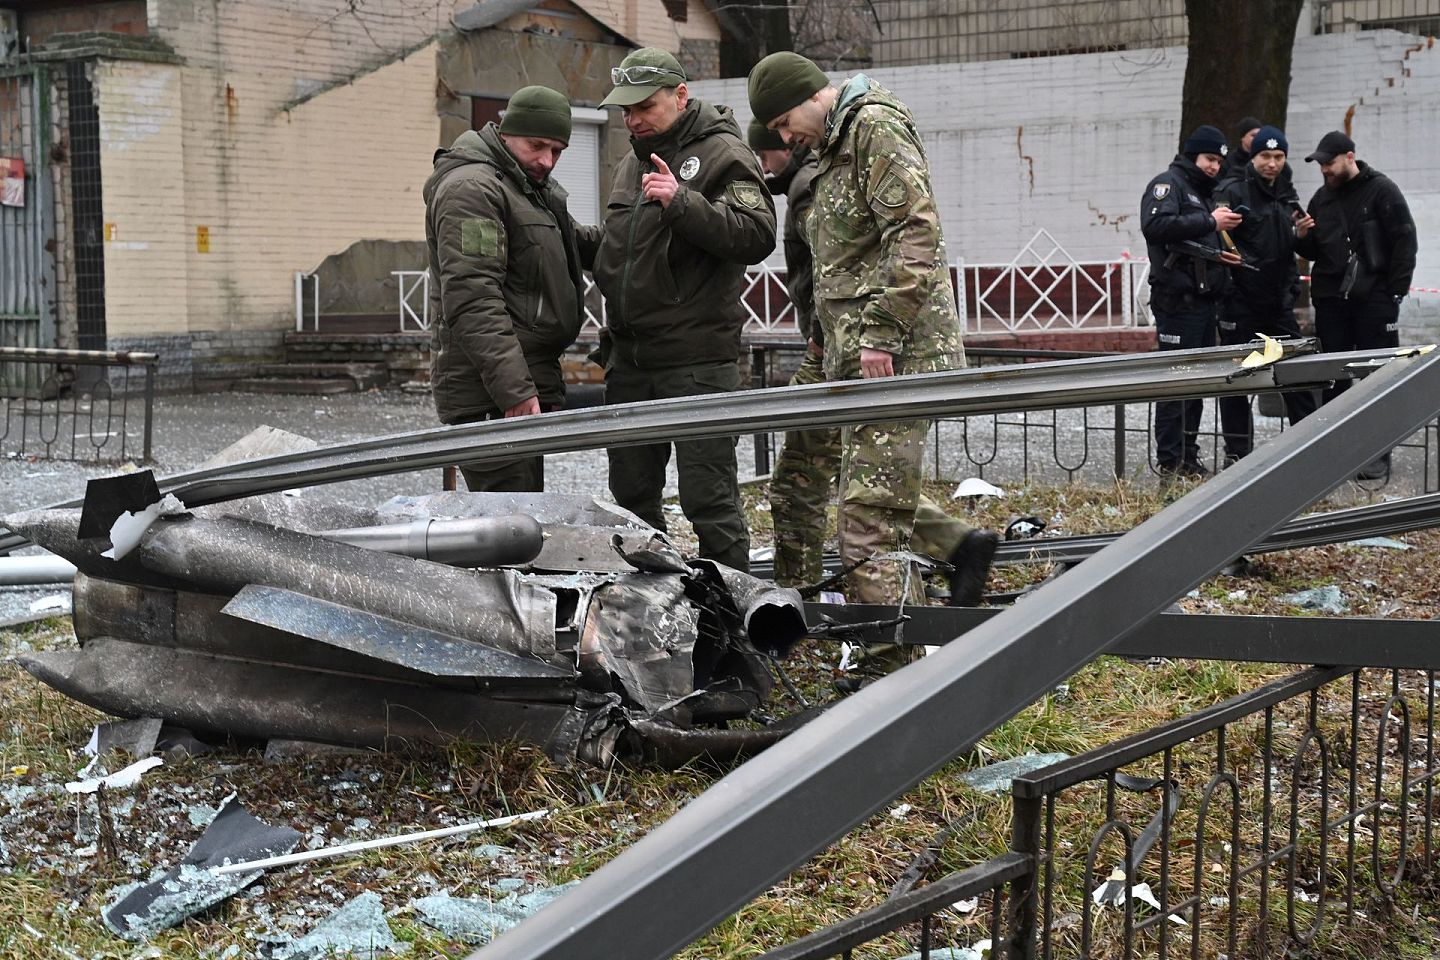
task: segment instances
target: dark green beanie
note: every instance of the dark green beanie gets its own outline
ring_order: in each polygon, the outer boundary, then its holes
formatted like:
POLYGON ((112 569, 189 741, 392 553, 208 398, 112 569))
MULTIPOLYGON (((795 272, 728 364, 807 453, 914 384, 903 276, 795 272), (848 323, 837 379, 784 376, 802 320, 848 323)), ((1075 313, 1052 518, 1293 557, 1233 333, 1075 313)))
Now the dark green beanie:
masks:
POLYGON ((814 62, 794 52, 784 51, 767 55, 753 68, 748 77, 748 95, 753 115, 763 124, 767 124, 809 98, 813 94, 829 86, 830 81, 814 62))
POLYGON ((572 129, 572 118, 570 104, 564 95, 547 87, 536 85, 522 88, 511 96, 498 127, 501 133, 515 136, 540 137, 556 140, 568 146, 572 129))
POLYGON ((751 119, 747 131, 747 141, 752 150, 756 151, 788 149, 788 146, 778 132, 770 129, 756 119, 751 119))

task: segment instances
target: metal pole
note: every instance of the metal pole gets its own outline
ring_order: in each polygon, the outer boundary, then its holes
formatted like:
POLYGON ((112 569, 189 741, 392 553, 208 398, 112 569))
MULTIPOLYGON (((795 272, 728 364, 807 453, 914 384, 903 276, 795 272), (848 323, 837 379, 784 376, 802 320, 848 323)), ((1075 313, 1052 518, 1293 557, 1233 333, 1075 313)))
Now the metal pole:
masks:
POLYGON ((144 367, 146 374, 146 381, 144 395, 144 417, 142 462, 147 463, 152 462, 153 458, 152 440, 153 436, 153 416, 158 360, 152 359, 144 362, 144 367))
POLYGON ((875 682, 728 775, 575 889, 475 954, 485 960, 608 960, 620 951, 630 960, 657 960, 670 956, 1122 638, 1433 415, 1440 395, 1440 353, 1398 358, 1281 436, 1142 524, 1091 560, 1037 589, 1029 598, 940 651, 875 682))
POLYGON ((1115 404, 1114 409, 1113 441, 1114 445, 1114 474, 1117 480, 1124 479, 1127 469, 1126 445, 1127 441, 1126 418, 1126 404, 1115 404))
POLYGON ((1032 867, 1028 872, 1011 881, 1008 889, 1005 939, 999 955, 1009 960, 1031 960, 1035 957, 1039 941, 1038 930, 1040 879, 1044 857, 1049 853, 1042 850, 1042 823, 1043 797, 1012 796, 1012 829, 1011 852, 1026 855, 1032 867))

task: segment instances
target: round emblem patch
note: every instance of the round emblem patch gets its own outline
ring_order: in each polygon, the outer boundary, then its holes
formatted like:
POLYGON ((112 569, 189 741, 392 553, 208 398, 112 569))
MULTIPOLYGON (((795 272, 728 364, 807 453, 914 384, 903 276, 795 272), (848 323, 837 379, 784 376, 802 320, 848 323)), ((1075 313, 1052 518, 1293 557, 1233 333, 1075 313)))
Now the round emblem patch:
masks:
POLYGON ((1268 138, 1265 144, 1267 148, 1272 150, 1278 148, 1278 141, 1274 138, 1268 138))
POLYGON ((679 177, 684 180, 689 180, 693 178, 698 174, 700 167, 700 162, 698 157, 692 156, 685 160, 679 168, 679 177))
POLYGON ((1222 157, 1228 155, 1228 145, 1222 145, 1220 149, 1220 154, 1222 157))

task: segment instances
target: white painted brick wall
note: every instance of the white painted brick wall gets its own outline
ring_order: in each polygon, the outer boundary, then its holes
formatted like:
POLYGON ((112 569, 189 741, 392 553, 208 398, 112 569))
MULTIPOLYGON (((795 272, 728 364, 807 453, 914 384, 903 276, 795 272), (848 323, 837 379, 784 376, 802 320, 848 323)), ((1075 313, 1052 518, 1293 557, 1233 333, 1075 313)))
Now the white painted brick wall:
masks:
MULTIPOLYGON (((869 72, 912 107, 926 140, 950 255, 974 263, 1009 262, 1040 227, 1047 230, 1077 259, 1113 259, 1126 250, 1144 255, 1138 220, 1140 194, 1149 179, 1169 164, 1178 141, 1186 50, 1167 48, 1078 56, 880 69, 869 72)), ((1392 177, 1404 191, 1416 217, 1421 245, 1416 284, 1440 288, 1440 175, 1433 158, 1440 139, 1440 50, 1394 30, 1299 37, 1295 50, 1287 131, 1297 187, 1304 201, 1321 185, 1318 169, 1302 160, 1327 130, 1341 128, 1351 107, 1358 156, 1392 177)), ((1404 316, 1408 338, 1433 337, 1440 326, 1440 295, 1419 294, 1407 301, 1404 316)), ((692 83, 697 97, 733 106, 743 129, 750 117, 743 78, 692 83)))

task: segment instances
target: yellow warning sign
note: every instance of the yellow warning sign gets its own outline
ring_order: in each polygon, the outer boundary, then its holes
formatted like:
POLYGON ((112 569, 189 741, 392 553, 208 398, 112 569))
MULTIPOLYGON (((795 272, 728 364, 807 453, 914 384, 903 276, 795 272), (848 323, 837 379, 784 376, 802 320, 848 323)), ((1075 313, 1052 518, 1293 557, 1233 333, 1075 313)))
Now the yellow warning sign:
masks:
POLYGON ((208 226, 196 226, 196 247, 197 253, 208 254, 210 251, 210 232, 208 226))

